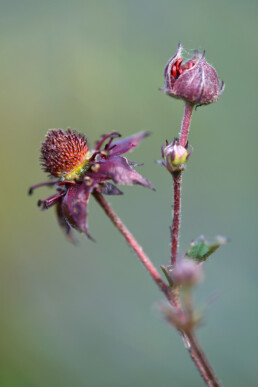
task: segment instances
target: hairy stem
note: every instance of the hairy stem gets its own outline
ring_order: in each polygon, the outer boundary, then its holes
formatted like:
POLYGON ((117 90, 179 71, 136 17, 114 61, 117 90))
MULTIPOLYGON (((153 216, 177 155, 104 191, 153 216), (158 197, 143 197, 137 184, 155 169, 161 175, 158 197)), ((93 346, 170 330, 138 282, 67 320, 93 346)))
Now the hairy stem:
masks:
POLYGON ((180 221, 181 207, 181 189, 182 175, 182 171, 177 172, 173 173, 174 192, 173 205, 173 211, 172 209, 173 215, 173 221, 171 231, 171 265, 175 265, 178 252, 179 240, 180 221))
MULTIPOLYGON (((205 382, 210 387, 218 387, 219 384, 196 338, 192 331, 187 333, 183 333, 183 337, 191 357, 205 382)), ((173 207, 173 221, 171 231, 171 264, 175 266, 177 257, 179 244, 180 221, 181 211, 181 193, 182 171, 177 171, 172 174, 174 186, 173 207)), ((180 145, 184 147, 187 145, 191 119, 193 111, 194 105, 186 102, 181 128, 179 141, 180 145)), ((173 304, 178 306, 177 308, 181 309, 181 304, 178 295, 174 295, 173 304)))
POLYGON ((190 354, 206 384, 210 387, 219 387, 220 385, 209 363, 208 362, 206 357, 197 340, 196 336, 192 333, 188 333, 187 337, 191 345, 191 349, 189 349, 190 354))
MULTIPOLYGON (((179 240, 180 227, 181 205, 181 192, 182 174, 182 170, 180 171, 176 171, 172 173, 173 179, 174 189, 173 206, 172 217, 173 219, 171 231, 171 264, 175 265, 177 257, 178 252, 179 240)), ((181 126, 179 142, 181 146, 185 147, 187 145, 189 129, 190 129, 190 124, 194 106, 186 101, 185 106, 184 114, 181 126)))
MULTIPOLYGON (((155 267, 149 258, 143 251, 141 247, 106 200, 98 191, 94 191, 93 196, 114 225, 123 236, 130 247, 132 248, 139 258, 159 288, 163 293, 171 304, 177 309, 181 309, 178 298, 170 288, 163 280, 155 267)), ((193 333, 179 331, 179 332, 192 359, 204 381, 210 387, 218 387, 219 385, 213 372, 211 366, 210 366, 193 333)))
POLYGON ((186 146, 188 137, 191 119, 194 106, 194 105, 191 104, 187 102, 186 101, 185 106, 184 114, 181 126, 180 136, 179 140, 181 145, 184 147, 186 146))

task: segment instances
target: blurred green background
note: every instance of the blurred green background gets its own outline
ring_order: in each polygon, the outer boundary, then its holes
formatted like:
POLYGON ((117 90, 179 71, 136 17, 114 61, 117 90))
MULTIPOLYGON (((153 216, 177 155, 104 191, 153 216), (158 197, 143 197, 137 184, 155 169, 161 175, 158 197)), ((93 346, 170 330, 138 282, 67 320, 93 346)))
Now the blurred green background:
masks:
POLYGON ((184 103, 167 97, 157 89, 163 86, 163 68, 181 40, 187 52, 195 48, 206 49, 207 59, 226 83, 226 89, 218 103, 198 109, 194 114, 189 140, 194 149, 183 180, 183 202, 181 250, 185 250, 191 240, 203 233, 208 239, 219 234, 230 237, 231 243, 221 248, 205 265, 206 280, 196 291, 196 305, 207 305, 203 326, 198 331, 199 339, 224 386, 258 386, 257 355, 257 282, 257 65, 258 61, 257 40, 258 4, 256 0, 236 0, 158 1, 150 0, 72 1, 2 0, 0 17, 1 151, 1 240, 0 294, 1 306, 0 329, 0 387, 6 387, 187 386, 201 386, 202 382, 176 332, 164 322, 155 307, 163 298, 141 265, 93 199, 90 203, 89 219, 90 231, 98 243, 94 243, 77 234, 80 244, 76 247, 68 244, 57 225, 53 209, 41 213, 35 203, 49 194, 50 189, 37 190, 32 198, 27 196, 27 189, 30 185, 47 179, 38 163, 40 144, 49 128, 76 128, 88 136, 90 144, 103 133, 115 130, 126 136, 141 130, 148 130, 153 133, 129 158, 145 165, 137 170, 152 181, 157 189, 155 193, 140 186, 124 188, 125 196, 110 198, 110 202, 158 267, 169 262, 169 226, 171 222, 171 182, 168 173, 154 162, 160 158, 160 146, 166 139, 172 140, 179 130, 184 103))

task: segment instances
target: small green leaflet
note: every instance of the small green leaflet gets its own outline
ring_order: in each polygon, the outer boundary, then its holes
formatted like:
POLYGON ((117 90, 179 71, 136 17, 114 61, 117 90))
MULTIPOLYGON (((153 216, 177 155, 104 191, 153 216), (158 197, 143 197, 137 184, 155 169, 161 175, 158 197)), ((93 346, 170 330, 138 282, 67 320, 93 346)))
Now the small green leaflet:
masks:
POLYGON ((198 262, 203 262, 222 245, 227 243, 228 239, 224 237, 220 236, 217 236, 214 243, 208 243, 204 237, 205 236, 200 236, 200 237, 190 243, 189 247, 186 253, 186 257, 192 258, 193 259, 198 262))

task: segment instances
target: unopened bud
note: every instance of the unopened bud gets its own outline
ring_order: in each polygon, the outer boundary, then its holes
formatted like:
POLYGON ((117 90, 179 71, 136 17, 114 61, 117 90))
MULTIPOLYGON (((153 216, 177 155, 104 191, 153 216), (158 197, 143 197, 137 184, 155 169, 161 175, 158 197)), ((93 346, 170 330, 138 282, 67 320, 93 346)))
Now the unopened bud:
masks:
POLYGON ((224 83, 220 84, 218 76, 215 69, 205 61, 205 52, 201 55, 197 50, 190 60, 184 61, 181 56, 182 52, 182 47, 179 42, 178 48, 175 54, 168 62, 164 70, 165 86, 162 90, 171 97, 182 99, 193 104, 199 105, 208 104, 217 101, 224 89, 224 83))
POLYGON ((179 144, 179 140, 175 138, 173 142, 170 144, 166 143, 166 147, 162 149, 162 155, 164 159, 164 161, 163 165, 172 173, 183 168, 180 168, 181 165, 185 163, 188 159, 192 151, 188 152, 186 148, 179 144))

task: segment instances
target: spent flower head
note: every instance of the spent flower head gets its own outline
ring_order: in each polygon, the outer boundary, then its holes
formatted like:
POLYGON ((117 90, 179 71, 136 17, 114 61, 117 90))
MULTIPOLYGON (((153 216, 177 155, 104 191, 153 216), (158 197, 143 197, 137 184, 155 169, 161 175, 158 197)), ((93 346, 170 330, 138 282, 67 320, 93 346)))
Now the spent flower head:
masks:
POLYGON ((113 132, 107 135, 103 135, 92 150, 88 150, 87 140, 84 135, 78 133, 74 130, 51 129, 47 134, 44 142, 42 143, 40 160, 44 171, 50 174, 50 181, 44 182, 31 187, 29 193, 31 194, 35 188, 47 185, 50 186, 55 186, 56 190, 55 194, 43 200, 39 200, 38 205, 44 210, 55 205, 59 225, 65 232, 70 241, 74 241, 71 228, 73 228, 91 238, 88 231, 87 220, 87 208, 90 195, 95 191, 109 195, 119 195, 123 193, 111 181, 117 184, 132 185, 138 184, 153 189, 151 182, 135 171, 133 167, 139 164, 127 160, 122 154, 132 151, 148 134, 148 132, 141 132, 125 139, 113 141, 121 135, 119 133, 113 132))
POLYGON ((182 53, 183 48, 179 42, 177 50, 173 57, 168 62, 164 71, 164 78, 165 82, 163 90, 169 96, 184 100, 192 104, 199 105, 209 104, 216 101, 220 96, 224 89, 224 84, 222 81, 221 87, 216 70, 205 60, 205 50, 202 55, 199 51, 195 52, 191 59, 184 61, 183 62, 182 53))

